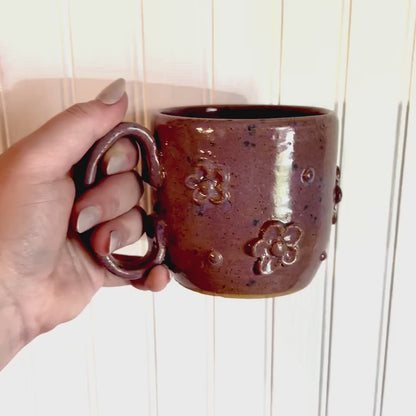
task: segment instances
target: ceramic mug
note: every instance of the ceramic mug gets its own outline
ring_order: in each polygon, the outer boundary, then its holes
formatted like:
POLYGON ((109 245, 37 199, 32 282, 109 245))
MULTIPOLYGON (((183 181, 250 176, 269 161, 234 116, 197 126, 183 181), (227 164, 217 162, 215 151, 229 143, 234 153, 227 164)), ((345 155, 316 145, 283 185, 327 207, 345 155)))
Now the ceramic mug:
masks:
POLYGON ((294 292, 306 286, 312 279, 320 264, 325 258, 331 225, 336 219, 336 205, 340 201, 339 172, 336 166, 337 146, 337 118, 333 112, 325 109, 310 107, 243 105, 238 106, 214 105, 173 108, 162 110, 155 118, 153 135, 143 127, 132 123, 122 123, 97 142, 91 153, 85 177, 87 187, 95 184, 98 162, 113 143, 122 137, 128 137, 140 149, 143 163, 142 178, 157 190, 157 200, 152 221, 145 221, 147 232, 152 241, 145 257, 130 257, 113 254, 96 258, 112 273, 130 280, 142 278, 155 264, 165 263, 176 272, 176 280, 185 287, 199 292, 229 297, 270 297, 294 292))

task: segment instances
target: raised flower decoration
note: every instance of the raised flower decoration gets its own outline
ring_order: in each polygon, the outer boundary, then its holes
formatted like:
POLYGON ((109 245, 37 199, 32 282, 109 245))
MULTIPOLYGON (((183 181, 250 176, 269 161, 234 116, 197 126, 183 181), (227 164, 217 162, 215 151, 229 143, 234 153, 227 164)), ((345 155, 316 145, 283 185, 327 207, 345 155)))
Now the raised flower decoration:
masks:
POLYGON ((269 220, 264 223, 260 230, 258 238, 249 243, 249 254, 257 258, 254 268, 254 273, 259 274, 266 275, 274 273, 280 266, 290 266, 296 262, 298 254, 298 244, 302 237, 303 231, 297 225, 291 224, 285 224, 277 220, 269 220))
POLYGON ((196 164, 194 173, 186 178, 185 184, 188 188, 193 190, 193 199, 196 204, 201 205, 208 201, 214 204, 220 204, 230 199, 230 194, 228 190, 230 178, 228 170, 225 166, 216 163, 206 158, 201 158, 196 164))

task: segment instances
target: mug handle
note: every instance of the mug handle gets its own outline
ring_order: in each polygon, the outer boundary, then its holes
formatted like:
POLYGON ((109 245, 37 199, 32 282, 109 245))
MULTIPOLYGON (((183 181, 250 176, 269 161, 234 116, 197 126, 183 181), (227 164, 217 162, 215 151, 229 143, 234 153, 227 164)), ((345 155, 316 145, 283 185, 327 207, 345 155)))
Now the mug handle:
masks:
MULTIPOLYGON (((85 172, 84 183, 86 187, 92 186, 96 180, 98 164, 109 148, 118 140, 123 137, 129 138, 138 149, 139 153, 143 159, 143 169, 142 177, 144 181, 155 188, 161 188, 163 181, 163 172, 159 160, 156 141, 150 132, 145 128, 137 124, 124 122, 118 125, 106 135, 95 143, 91 151, 87 166, 85 172)), ((136 280, 144 277, 152 267, 163 262, 166 254, 166 224, 155 216, 149 216, 143 215, 143 227, 145 232, 149 238, 149 248, 146 254, 142 257, 136 256, 116 255, 110 254, 103 256, 94 253, 97 260, 112 273, 120 277, 130 280, 136 280)))

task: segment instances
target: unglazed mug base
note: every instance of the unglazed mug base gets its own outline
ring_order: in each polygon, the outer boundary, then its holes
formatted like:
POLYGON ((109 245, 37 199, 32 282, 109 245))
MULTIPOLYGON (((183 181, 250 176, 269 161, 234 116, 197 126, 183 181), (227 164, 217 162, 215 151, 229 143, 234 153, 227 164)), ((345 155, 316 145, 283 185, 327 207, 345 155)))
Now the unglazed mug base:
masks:
POLYGON ((270 293, 258 294, 248 294, 226 293, 219 293, 211 291, 206 291, 198 288, 191 285, 187 285, 186 283, 182 281, 180 277, 176 273, 173 277, 176 282, 183 287, 196 293, 202 294, 204 295, 213 296, 230 299, 266 299, 278 297, 296 293, 301 291, 305 287, 300 287, 293 290, 289 290, 285 292, 270 293))

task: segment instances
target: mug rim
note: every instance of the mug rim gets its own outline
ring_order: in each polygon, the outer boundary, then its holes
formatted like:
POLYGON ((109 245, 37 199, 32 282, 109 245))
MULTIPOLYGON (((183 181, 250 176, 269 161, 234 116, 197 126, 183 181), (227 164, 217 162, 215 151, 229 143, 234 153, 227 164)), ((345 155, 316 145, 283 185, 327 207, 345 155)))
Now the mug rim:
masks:
POLYGON ((290 105, 258 104, 208 104, 204 105, 178 106, 166 108, 159 110, 158 114, 173 119, 207 120, 226 121, 237 121, 242 122, 250 120, 272 121, 293 120, 302 120, 313 119, 335 115, 334 111, 326 108, 314 106, 290 105), (237 113, 240 116, 236 117, 237 113))

